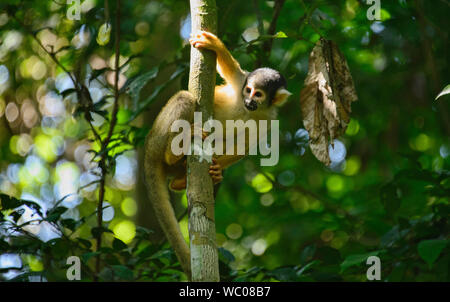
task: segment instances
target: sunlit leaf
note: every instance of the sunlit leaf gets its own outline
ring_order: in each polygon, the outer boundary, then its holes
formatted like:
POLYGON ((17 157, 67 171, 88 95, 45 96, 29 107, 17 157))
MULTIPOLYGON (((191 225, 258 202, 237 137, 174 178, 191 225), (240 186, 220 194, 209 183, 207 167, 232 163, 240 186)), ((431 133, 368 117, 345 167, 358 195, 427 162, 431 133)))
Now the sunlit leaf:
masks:
POLYGON ((450 94, 450 84, 446 86, 438 95, 435 99, 436 100, 442 96, 445 95, 450 94))
POLYGON ((111 26, 109 23, 105 23, 101 25, 98 31, 98 34, 96 40, 99 45, 103 46, 109 43, 110 39, 111 30, 111 26))
POLYGON ((272 181, 269 179, 263 174, 259 173, 252 179, 251 184, 252 186, 257 192, 262 193, 266 193, 270 191, 273 187, 272 181))
POLYGON ((277 32, 274 36, 274 38, 286 38, 288 37, 284 32, 281 31, 277 32))

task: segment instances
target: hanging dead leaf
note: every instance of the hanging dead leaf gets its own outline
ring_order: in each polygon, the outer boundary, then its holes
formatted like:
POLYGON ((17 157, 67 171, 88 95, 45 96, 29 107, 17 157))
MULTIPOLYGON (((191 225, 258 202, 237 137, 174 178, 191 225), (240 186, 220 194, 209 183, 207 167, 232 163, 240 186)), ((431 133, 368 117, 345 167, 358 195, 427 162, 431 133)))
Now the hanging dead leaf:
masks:
POLYGON ((331 162, 329 156, 328 147, 331 142, 333 147, 333 140, 344 133, 350 120, 351 103, 357 100, 357 96, 347 62, 335 43, 324 39, 320 39, 310 54, 308 75, 305 81, 305 85, 301 92, 300 99, 304 125, 309 134, 310 141, 309 143, 312 153, 322 162, 328 166, 331 162))

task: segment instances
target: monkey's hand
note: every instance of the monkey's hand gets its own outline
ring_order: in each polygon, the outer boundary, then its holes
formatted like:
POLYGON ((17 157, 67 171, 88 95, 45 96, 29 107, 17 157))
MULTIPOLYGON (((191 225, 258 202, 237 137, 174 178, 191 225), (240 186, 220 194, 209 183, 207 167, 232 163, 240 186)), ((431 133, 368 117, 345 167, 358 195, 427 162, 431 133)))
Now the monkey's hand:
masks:
POLYGON ((222 171, 223 171, 221 166, 214 157, 213 159, 213 164, 211 165, 209 169, 209 173, 212 179, 214 184, 220 183, 223 179, 222 171))
POLYGON ((213 34, 209 32, 204 31, 200 31, 196 33, 191 33, 191 37, 189 40, 192 46, 196 48, 203 48, 212 50, 216 52, 217 53, 222 51, 226 48, 222 42, 218 37, 213 34))
MULTIPOLYGON (((210 165, 209 169, 209 173, 212 179, 214 184, 220 183, 223 179, 222 171, 223 171, 221 166, 217 161, 214 157, 212 165, 210 165)), ((169 186, 171 190, 176 191, 180 191, 186 189, 187 182, 186 175, 184 175, 180 178, 176 178, 171 181, 169 186)), ((186 168, 186 159, 183 163, 184 168, 186 168)))
POLYGON ((203 31, 199 31, 191 34, 190 42, 193 47, 201 49, 206 49, 211 50, 216 52, 217 58, 217 70, 221 77, 229 84, 231 84, 241 90, 246 77, 246 73, 242 70, 239 64, 232 56, 222 41, 215 35, 211 33, 203 31))

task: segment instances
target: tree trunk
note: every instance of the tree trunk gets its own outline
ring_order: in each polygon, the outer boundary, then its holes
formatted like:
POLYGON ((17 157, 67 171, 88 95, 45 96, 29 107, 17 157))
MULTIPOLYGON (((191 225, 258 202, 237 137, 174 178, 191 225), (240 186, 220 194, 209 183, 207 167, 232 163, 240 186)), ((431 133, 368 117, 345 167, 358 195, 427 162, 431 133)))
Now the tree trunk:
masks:
MULTIPOLYGON (((189 230, 191 257, 192 281, 219 281, 218 256, 214 217, 214 205, 213 182, 208 172, 210 163, 204 160, 200 161, 200 156, 192 154, 187 161, 187 195, 189 206, 189 230)), ((189 82, 189 90, 194 96, 197 102, 197 112, 202 112, 202 121, 208 120, 212 115, 215 82, 216 64, 216 57, 214 52, 207 50, 198 50, 191 46, 191 56, 189 82)), ((217 17, 215 0, 190 0, 191 10, 192 33, 201 30, 217 33, 217 17)))

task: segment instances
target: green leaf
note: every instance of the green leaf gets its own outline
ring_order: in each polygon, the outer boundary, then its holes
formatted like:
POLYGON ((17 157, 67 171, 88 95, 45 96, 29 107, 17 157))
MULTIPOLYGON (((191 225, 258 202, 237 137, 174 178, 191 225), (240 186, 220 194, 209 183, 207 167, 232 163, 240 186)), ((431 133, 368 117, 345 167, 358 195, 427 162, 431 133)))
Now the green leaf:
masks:
POLYGON ((62 214, 68 210, 68 208, 64 207, 60 206, 62 207, 57 207, 47 211, 47 216, 45 220, 50 222, 54 222, 58 220, 62 214))
POLYGON ((172 250, 162 250, 157 252, 150 257, 152 259, 171 259, 173 254, 172 250))
POLYGON ((296 273, 297 277, 299 277, 305 272, 313 266, 317 264, 320 264, 321 261, 319 260, 315 260, 301 267, 299 271, 296 273))
POLYGON ((110 39, 111 29, 112 28, 110 24, 108 23, 103 23, 100 27, 98 31, 98 34, 96 39, 97 43, 101 46, 103 46, 109 43, 110 39))
POLYGON ((89 77, 89 83, 90 83, 95 79, 97 78, 104 73, 109 70, 112 70, 108 67, 104 67, 106 68, 96 69, 94 69, 91 73, 89 77))
POLYGON ((300 263, 303 264, 307 263, 309 261, 313 258, 316 251, 316 246, 314 245, 310 245, 306 247, 305 247, 302 252, 300 256, 300 263))
POLYGON ((74 88, 71 88, 67 89, 59 93, 64 97, 62 98, 64 98, 71 94, 76 92, 76 89, 74 88))
POLYGON ((145 85, 150 81, 155 79, 159 73, 159 68, 158 66, 153 68, 149 71, 132 78, 128 80, 122 88, 123 89, 125 89, 125 92, 128 93, 132 100, 132 102, 135 106, 137 105, 139 100, 140 92, 145 85))
POLYGON ((34 210, 37 211, 38 214, 42 216, 41 207, 38 203, 31 201, 24 200, 20 200, 8 195, 4 194, 0 194, 0 199, 2 208, 1 209, 1 210, 14 209, 23 205, 25 205, 34 210))
POLYGON ((100 254, 100 252, 89 252, 87 253, 86 253, 82 255, 81 256, 82 261, 85 263, 86 263, 90 260, 89 259, 100 254))
MULTIPOLYGON (((142 112, 157 98, 161 91, 182 74, 186 71, 186 66, 182 65, 178 66, 177 70, 171 75, 170 79, 163 84, 156 87, 153 92, 148 98, 143 100, 144 101, 139 102, 139 105, 137 109, 131 116, 129 120, 130 123, 133 120, 142 112)), ((137 104, 138 98, 134 99, 136 100, 135 104, 137 104)), ((130 95, 131 97, 131 93, 130 91, 130 95)))
POLYGON ((274 36, 274 38, 286 38, 288 37, 284 32, 281 31, 277 32, 274 36))
POLYGON ((133 280, 133 271, 131 270, 127 267, 123 265, 112 265, 113 270, 114 274, 122 280, 124 280, 128 281, 133 280))
POLYGON ((450 84, 448 84, 438 95, 435 99, 436 100, 442 96, 445 95, 450 94, 450 84))
POLYGON ((345 260, 341 263, 340 268, 341 266, 341 272, 345 271, 346 269, 350 267, 359 265, 367 260, 370 256, 374 256, 378 255, 381 251, 374 251, 368 253, 351 255, 347 256, 345 260))
POLYGON ((0 194, 0 199, 2 207, 2 210, 13 209, 18 207, 22 205, 23 203, 19 200, 15 198, 4 194, 0 194))
POLYGON ((421 241, 418 245, 418 252, 421 258, 431 267, 433 263, 437 260, 442 251, 446 246, 448 242, 449 241, 445 240, 436 239, 434 240, 425 240, 421 241))
POLYGON ((113 241, 112 246, 115 251, 119 251, 125 249, 129 248, 128 247, 124 242, 117 238, 116 237, 113 241))
POLYGON ((132 112, 130 110, 126 109, 121 109, 118 111, 117 118, 117 123, 120 124, 125 124, 128 122, 130 115, 131 117, 132 112))
POLYGON ((280 268, 275 269, 272 271, 268 272, 267 276, 272 276, 276 278, 278 280, 284 282, 292 281, 296 281, 297 277, 297 274, 294 268, 292 267, 282 267, 280 268))
POLYGON ((113 233, 111 230, 104 227, 95 227, 91 229, 91 233, 95 239, 96 238, 99 237, 102 233, 106 232, 113 233))
POLYGON ((219 250, 219 254, 220 258, 223 258, 223 261, 228 264, 229 263, 235 261, 235 258, 232 253, 224 248, 221 247, 217 250, 219 250))
POLYGON ((81 245, 83 245, 85 248, 90 249, 92 245, 92 243, 88 240, 80 238, 77 238, 77 239, 81 245))
POLYGON ((71 230, 72 231, 74 231, 76 228, 79 222, 73 219, 69 218, 70 219, 62 219, 60 222, 62 226, 71 230))

